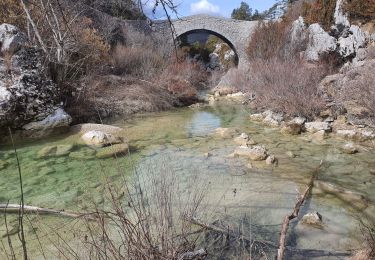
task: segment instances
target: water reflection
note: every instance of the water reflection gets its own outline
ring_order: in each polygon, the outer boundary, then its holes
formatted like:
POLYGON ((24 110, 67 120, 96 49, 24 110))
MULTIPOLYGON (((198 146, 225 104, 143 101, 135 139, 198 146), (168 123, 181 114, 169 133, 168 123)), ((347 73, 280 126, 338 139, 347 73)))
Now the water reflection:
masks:
POLYGON ((195 113, 191 121, 186 125, 188 136, 191 137, 203 137, 213 133, 213 131, 221 126, 221 119, 217 116, 209 112, 198 112, 196 113, 195 113))

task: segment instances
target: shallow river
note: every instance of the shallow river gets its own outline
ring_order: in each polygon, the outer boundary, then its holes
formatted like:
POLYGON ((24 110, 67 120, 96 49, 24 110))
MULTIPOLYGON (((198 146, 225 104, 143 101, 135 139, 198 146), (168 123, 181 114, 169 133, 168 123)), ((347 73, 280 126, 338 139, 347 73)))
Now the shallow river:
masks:
MULTIPOLYGON (((357 220, 358 216, 373 218, 375 214, 373 203, 375 199, 375 178, 371 169, 375 169, 375 153, 363 146, 358 154, 350 155, 341 152, 340 148, 345 142, 339 139, 331 138, 321 141, 312 140, 308 135, 293 137, 284 135, 277 129, 269 128, 249 120, 249 112, 242 106, 223 102, 215 106, 203 108, 187 108, 174 111, 141 115, 129 120, 119 120, 109 123, 125 128, 124 135, 129 142, 132 152, 124 158, 99 160, 94 158, 76 135, 61 136, 42 141, 17 144, 23 178, 25 200, 26 204, 49 208, 84 211, 90 209, 93 205, 106 206, 106 198, 103 185, 106 181, 118 183, 124 175, 131 175, 134 168, 142 170, 151 164, 156 170, 162 171, 166 167, 175 173, 182 187, 200 184, 206 187, 204 206, 205 212, 202 216, 208 223, 219 219, 234 228, 241 226, 242 232, 256 238, 269 240, 277 244, 282 221, 293 208, 299 193, 304 189, 316 167, 323 160, 323 165, 319 174, 319 181, 333 183, 338 187, 359 193, 363 196, 365 202, 352 202, 334 193, 327 193, 317 189, 313 189, 313 195, 304 206, 300 214, 317 211, 323 216, 323 229, 301 224, 291 224, 288 244, 296 248, 341 251, 358 248, 360 236, 357 220), (263 162, 250 162, 241 158, 229 158, 236 146, 232 139, 224 139, 215 135, 215 129, 221 127, 238 129, 238 135, 244 132, 259 144, 264 145, 270 154, 275 155, 278 160, 278 166, 268 166, 263 162), (36 155, 44 146, 58 144, 74 144, 75 157, 68 155, 41 159, 36 155), (162 161, 162 167, 154 167, 162 161), (296 157, 288 155, 291 151, 296 157)), ((18 174, 12 147, 0 146, 0 203, 19 203, 19 185, 18 174)), ((65 225, 73 225, 66 220, 45 216, 42 222, 52 229, 63 230, 65 225)), ((35 233, 30 227, 26 233, 32 247, 31 252, 38 251, 35 233)), ((30 220, 36 227, 36 233, 43 237, 45 229, 39 227, 41 220, 30 216, 30 220)), ((0 239, 6 244, 4 221, 2 216, 0 231, 0 239)), ((343 256, 320 256, 320 259, 343 259, 343 256)), ((16 226, 16 221, 10 219, 10 226, 16 226)), ((219 255, 212 253, 210 257, 220 259, 219 255)))

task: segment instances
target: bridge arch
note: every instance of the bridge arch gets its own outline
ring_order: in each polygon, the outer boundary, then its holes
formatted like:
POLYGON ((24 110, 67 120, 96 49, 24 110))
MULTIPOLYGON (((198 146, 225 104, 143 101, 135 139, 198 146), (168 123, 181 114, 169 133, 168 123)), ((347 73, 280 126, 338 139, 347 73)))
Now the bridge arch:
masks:
POLYGON ((178 42, 182 37, 187 36, 194 33, 206 33, 210 35, 213 35, 217 37, 223 41, 234 51, 235 55, 235 63, 237 67, 239 63, 239 56, 237 50, 235 46, 231 41, 221 34, 215 31, 214 31, 207 29, 194 29, 185 32, 176 36, 178 42))
POLYGON ((258 23, 257 21, 243 21, 237 20, 214 16, 204 15, 194 15, 192 16, 184 17, 180 19, 174 20, 172 22, 174 29, 176 38, 182 35, 189 33, 193 31, 208 31, 212 34, 217 36, 222 39, 234 50, 237 55, 238 59, 238 66, 247 63, 246 47, 247 47, 250 38, 258 23))

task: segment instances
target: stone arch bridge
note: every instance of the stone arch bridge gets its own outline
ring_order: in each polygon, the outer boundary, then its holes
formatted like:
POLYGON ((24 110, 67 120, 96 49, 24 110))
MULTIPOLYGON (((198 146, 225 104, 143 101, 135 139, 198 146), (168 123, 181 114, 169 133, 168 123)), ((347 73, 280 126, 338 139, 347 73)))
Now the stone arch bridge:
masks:
MULTIPOLYGON (((194 15, 175 20, 172 21, 172 22, 176 37, 195 32, 201 32, 205 31, 220 38, 230 46, 234 50, 238 57, 239 61, 239 66, 241 66, 247 62, 246 53, 246 49, 248 42, 258 23, 257 21, 242 21, 206 15, 194 15)), ((169 24, 168 21, 158 21, 153 23, 153 30, 159 32, 168 33, 167 30, 170 32, 169 24)))

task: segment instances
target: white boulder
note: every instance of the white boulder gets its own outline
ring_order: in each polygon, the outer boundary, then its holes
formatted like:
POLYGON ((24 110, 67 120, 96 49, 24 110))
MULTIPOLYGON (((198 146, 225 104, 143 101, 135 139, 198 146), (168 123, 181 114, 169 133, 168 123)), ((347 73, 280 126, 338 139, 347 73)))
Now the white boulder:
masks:
POLYGON ((331 127, 329 123, 327 122, 320 122, 314 121, 316 122, 311 122, 305 123, 305 128, 307 132, 311 133, 315 133, 319 131, 323 131, 327 132, 331 131, 331 127))
POLYGON ((94 130, 88 132, 81 136, 81 138, 87 145, 97 147, 102 147, 115 144, 118 144, 122 142, 121 138, 115 136, 111 134, 100 131, 94 130))

